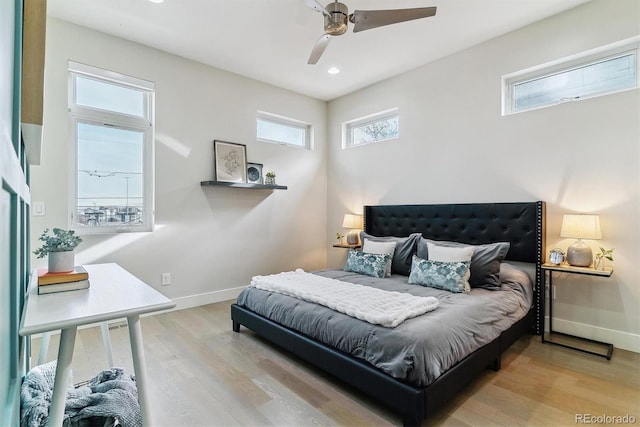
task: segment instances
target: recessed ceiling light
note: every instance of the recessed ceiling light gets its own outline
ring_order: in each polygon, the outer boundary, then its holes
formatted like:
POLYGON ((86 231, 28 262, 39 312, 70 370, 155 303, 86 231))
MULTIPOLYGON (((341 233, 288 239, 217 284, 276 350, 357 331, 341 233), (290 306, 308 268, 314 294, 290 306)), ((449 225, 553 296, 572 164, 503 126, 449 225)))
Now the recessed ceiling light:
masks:
POLYGON ((330 67, 327 72, 330 74, 334 75, 339 73, 340 71, 340 69, 336 67, 330 67))
POLYGON ((155 3, 162 3, 165 1, 163 0, 149 0, 150 2, 155 3))

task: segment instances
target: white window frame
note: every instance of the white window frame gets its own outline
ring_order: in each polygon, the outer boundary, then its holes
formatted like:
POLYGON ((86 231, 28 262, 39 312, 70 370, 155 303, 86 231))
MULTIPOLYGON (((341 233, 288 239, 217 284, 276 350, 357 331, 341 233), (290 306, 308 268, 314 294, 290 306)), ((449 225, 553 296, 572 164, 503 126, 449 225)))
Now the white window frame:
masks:
POLYGON ((376 143, 399 139, 400 135, 400 118, 398 106, 393 108, 355 119, 342 123, 342 148, 344 149, 365 146, 376 143), (392 137, 366 142, 367 143, 354 144, 353 139, 353 129, 372 123, 383 121, 397 117, 398 121, 398 134, 392 137))
POLYGON ((155 84, 145 80, 76 62, 68 61, 68 95, 70 142, 69 152, 71 169, 69 183, 69 214, 70 226, 80 234, 109 234, 127 232, 146 232, 153 231, 155 215, 154 182, 154 154, 155 116, 154 106, 155 94, 155 84), (78 226, 77 219, 77 211, 78 185, 77 130, 79 122, 95 125, 100 125, 127 130, 139 131, 143 133, 143 225, 122 225, 91 227, 78 226), (120 113, 76 104, 76 77, 89 78, 128 88, 141 90, 145 94, 144 117, 120 113))
POLYGON ((503 116, 550 107, 567 102, 572 102, 638 89, 640 82, 640 75, 638 55, 640 46, 640 36, 630 38, 563 58, 506 75, 502 77, 502 112, 503 116), (627 55, 633 52, 635 61, 636 79, 635 86, 626 88, 587 94, 573 98, 561 98, 556 102, 515 111, 515 93, 514 89, 516 85, 530 81, 588 66, 593 64, 627 55))
POLYGON ((261 142, 265 142, 297 148, 313 150, 313 126, 310 124, 303 121, 263 111, 257 109, 256 122, 256 139, 261 142), (285 141, 274 140, 266 138, 259 137, 258 132, 258 121, 264 121, 283 126, 297 128, 303 130, 305 135, 304 141, 304 145, 292 144, 285 141))

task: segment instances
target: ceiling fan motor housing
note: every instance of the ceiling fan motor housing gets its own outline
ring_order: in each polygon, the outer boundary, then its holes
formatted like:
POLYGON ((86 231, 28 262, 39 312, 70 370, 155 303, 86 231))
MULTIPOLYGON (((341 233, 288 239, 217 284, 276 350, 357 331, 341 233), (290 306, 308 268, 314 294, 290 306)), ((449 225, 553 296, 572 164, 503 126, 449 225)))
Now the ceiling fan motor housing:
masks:
POLYGON ((326 33, 335 36, 344 34, 348 28, 348 9, 345 4, 335 1, 335 2, 328 4, 325 9, 329 13, 329 17, 325 15, 325 20, 324 24, 326 33))

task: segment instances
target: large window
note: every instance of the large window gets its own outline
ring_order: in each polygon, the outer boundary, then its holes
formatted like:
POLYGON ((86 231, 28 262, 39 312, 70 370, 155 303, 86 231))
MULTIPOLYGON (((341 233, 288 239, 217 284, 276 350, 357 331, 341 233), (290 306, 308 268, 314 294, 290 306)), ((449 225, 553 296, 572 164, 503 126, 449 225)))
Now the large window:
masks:
POLYGON ((541 66, 504 77, 504 91, 503 114, 510 114, 609 94, 638 87, 638 70, 637 63, 638 39, 626 41, 541 66))
POLYGON ((69 103, 74 171, 72 175, 72 198, 71 215, 73 227, 84 233, 107 233, 129 231, 150 231, 153 227, 153 187, 154 83, 69 61, 69 103))
POLYGON ((395 139, 399 137, 399 118, 398 109, 395 108, 350 121, 343 124, 343 148, 358 146, 371 143, 395 139))
POLYGON ((257 130, 256 132, 257 140, 267 142, 310 149, 312 148, 312 128, 310 124, 293 119, 261 111, 257 111, 257 115, 256 126, 257 130))

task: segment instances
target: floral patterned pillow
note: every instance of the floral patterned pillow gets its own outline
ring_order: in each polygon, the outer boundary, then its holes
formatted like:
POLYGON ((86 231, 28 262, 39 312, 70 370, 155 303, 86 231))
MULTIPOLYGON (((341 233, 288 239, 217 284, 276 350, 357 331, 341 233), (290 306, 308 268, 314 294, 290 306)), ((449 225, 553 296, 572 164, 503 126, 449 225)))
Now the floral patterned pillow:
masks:
POLYGON ((351 250, 350 249, 344 269, 347 272, 353 272, 379 278, 384 278, 387 264, 391 256, 387 254, 375 254, 351 250))
POLYGON ((445 290, 456 293, 468 292, 465 289, 466 278, 471 262, 465 261, 447 262, 421 259, 414 255, 412 259, 412 266, 408 282, 410 284, 415 284, 445 290))

